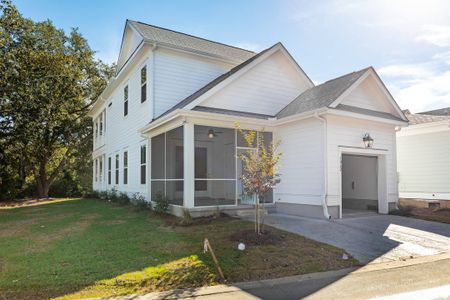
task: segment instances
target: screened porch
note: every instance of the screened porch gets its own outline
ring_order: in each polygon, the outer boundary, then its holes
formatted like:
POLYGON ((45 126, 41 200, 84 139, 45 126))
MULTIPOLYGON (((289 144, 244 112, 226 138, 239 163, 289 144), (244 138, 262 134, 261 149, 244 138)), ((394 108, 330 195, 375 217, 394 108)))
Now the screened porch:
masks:
MULTIPOLYGON (((170 204, 174 206, 192 208, 249 205, 255 203, 255 198, 245 194, 243 186, 239 179, 244 167, 238 156, 245 151, 257 151, 257 149, 248 146, 241 133, 233 128, 216 127, 186 123, 180 126, 154 136, 150 138, 151 165, 150 172, 151 183, 150 188, 151 200, 155 199, 158 194, 166 196, 170 204)), ((273 138, 271 132, 261 132, 256 133, 262 136, 266 145, 270 144, 273 138)), ((273 192, 269 191, 264 198, 264 202, 273 204, 273 192)))

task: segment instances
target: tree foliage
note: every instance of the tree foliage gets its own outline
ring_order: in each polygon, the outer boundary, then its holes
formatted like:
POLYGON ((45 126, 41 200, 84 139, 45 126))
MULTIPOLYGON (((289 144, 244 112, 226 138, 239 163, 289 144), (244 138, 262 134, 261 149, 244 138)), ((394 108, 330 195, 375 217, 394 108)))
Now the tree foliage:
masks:
POLYGON ((249 148, 256 148, 256 150, 248 150, 238 156, 243 161, 243 173, 240 179, 244 186, 244 190, 247 195, 255 195, 255 231, 260 235, 264 221, 264 196, 280 182, 280 175, 278 172, 278 165, 282 155, 278 150, 280 142, 273 142, 268 146, 265 145, 262 133, 257 136, 257 132, 252 130, 246 131, 241 130, 238 123, 236 126, 239 132, 244 138, 249 148))
POLYGON ((76 28, 68 34, 54 26, 51 21, 37 22, 24 18, 9 0, 0 0, 0 142, 0 159, 8 163, 0 171, 6 180, 19 180, 19 185, 28 180, 34 180, 38 197, 47 197, 50 186, 64 171, 73 170, 89 164, 91 145, 92 123, 86 113, 93 102, 100 94, 115 69, 95 59, 94 52, 76 28))

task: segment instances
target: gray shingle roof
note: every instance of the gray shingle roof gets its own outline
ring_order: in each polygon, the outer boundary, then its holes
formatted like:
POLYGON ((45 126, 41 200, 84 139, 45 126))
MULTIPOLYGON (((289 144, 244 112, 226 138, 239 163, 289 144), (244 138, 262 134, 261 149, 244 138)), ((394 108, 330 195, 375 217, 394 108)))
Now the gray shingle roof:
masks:
POLYGON ((134 26, 141 34, 145 40, 181 48, 193 50, 232 60, 243 61, 248 59, 257 54, 251 51, 213 41, 183 33, 136 21, 128 20, 128 22, 134 26))
POLYGON ((395 120, 400 121, 404 121, 403 119, 393 115, 389 113, 371 110, 347 105, 340 104, 336 106, 336 109, 367 115, 378 117, 382 118, 395 120))
POLYGON ((406 113, 406 117, 408 118, 409 122, 410 125, 414 125, 428 123, 443 121, 448 120, 450 121, 450 116, 427 115, 423 113, 417 114, 406 113))
POLYGON ((443 108, 430 111, 422 112, 418 113, 420 114, 428 115, 443 116, 450 116, 450 107, 446 107, 448 108, 443 108))
POLYGON ((277 118, 284 118, 296 114, 314 110, 324 107, 328 107, 332 103, 366 72, 371 67, 355 72, 353 72, 337 78, 328 81, 324 83, 311 88, 305 91, 280 111, 276 114, 277 118))
POLYGON ((231 110, 222 109, 209 107, 199 106, 197 106, 193 108, 193 110, 198 111, 214 113, 229 115, 233 116, 246 117, 260 119, 266 119, 273 118, 273 116, 262 114, 247 112, 246 112, 231 110))

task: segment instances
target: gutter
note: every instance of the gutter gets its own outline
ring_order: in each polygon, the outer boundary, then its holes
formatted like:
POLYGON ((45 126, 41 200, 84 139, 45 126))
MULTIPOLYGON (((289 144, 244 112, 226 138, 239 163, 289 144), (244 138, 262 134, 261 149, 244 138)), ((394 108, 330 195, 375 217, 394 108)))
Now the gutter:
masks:
POLYGON ((322 198, 322 205, 324 217, 328 220, 331 220, 331 216, 329 215, 327 201, 328 180, 327 175, 327 143, 327 122, 325 118, 319 116, 318 112, 315 112, 314 115, 315 118, 322 122, 324 126, 323 143, 324 152, 323 157, 324 166, 323 168, 324 184, 324 188, 322 198))

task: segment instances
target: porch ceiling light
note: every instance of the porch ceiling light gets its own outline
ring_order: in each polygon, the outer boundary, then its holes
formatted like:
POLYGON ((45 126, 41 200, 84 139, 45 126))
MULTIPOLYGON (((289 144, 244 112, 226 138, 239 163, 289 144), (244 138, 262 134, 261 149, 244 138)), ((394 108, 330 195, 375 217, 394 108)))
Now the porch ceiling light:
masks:
POLYGON ((372 148, 373 144, 373 140, 374 141, 372 137, 371 137, 369 133, 366 133, 363 138, 363 141, 366 148, 372 148))
POLYGON ((209 129, 208 132, 208 138, 211 139, 215 137, 215 134, 213 129, 209 129))

